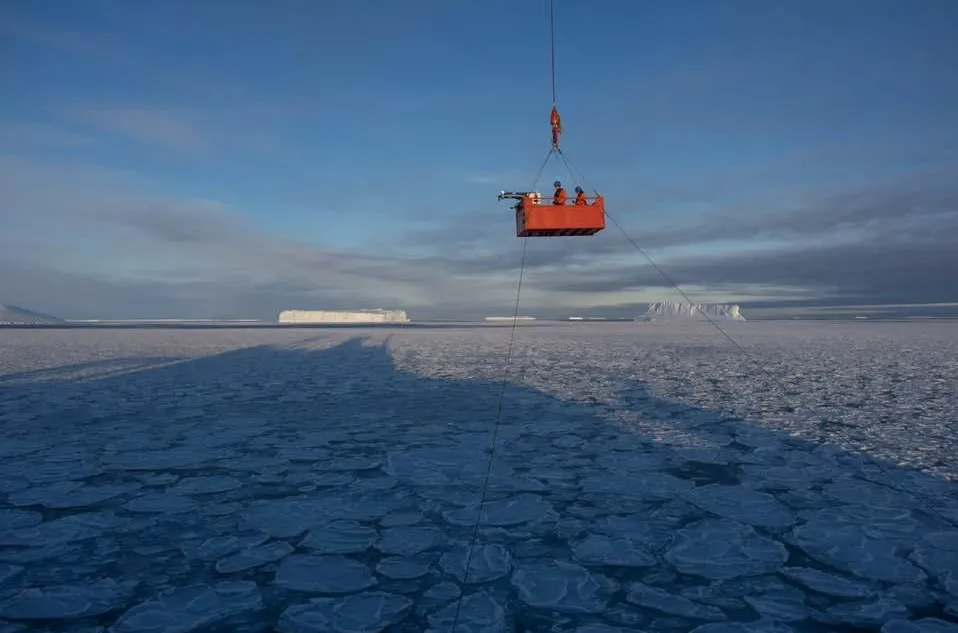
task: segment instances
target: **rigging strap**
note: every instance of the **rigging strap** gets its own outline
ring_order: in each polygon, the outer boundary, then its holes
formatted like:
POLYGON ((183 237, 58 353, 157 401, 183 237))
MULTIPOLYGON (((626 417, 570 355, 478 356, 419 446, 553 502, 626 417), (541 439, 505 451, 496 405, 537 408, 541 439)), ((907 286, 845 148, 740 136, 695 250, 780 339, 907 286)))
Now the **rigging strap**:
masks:
POLYGON ((546 155, 544 160, 539 169, 529 189, 530 191, 534 191, 552 155, 558 151, 557 148, 552 147, 546 155))

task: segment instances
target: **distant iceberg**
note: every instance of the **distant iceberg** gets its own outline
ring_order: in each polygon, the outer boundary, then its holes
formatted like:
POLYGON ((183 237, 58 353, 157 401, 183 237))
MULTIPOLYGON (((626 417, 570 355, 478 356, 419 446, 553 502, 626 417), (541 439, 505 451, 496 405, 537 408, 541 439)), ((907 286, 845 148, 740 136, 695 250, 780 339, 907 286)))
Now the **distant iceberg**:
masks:
POLYGON ((406 323, 410 321, 405 310, 365 309, 358 310, 283 310, 278 317, 278 323, 406 323))
POLYGON ((0 325, 49 325, 66 323, 62 319, 49 315, 35 312, 19 307, 11 305, 0 305, 0 325))
POLYGON ((746 321, 740 310, 740 306, 733 304, 674 302, 654 302, 649 304, 647 312, 639 318, 645 321, 705 321, 710 319, 714 321, 746 321))

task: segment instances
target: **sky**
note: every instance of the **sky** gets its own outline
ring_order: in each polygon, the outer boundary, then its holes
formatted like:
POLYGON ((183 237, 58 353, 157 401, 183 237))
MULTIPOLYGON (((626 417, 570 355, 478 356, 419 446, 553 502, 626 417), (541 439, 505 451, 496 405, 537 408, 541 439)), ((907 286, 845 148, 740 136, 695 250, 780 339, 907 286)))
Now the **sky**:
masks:
MULTIPOLYGON (((512 313, 522 247, 509 203, 495 200, 499 190, 528 190, 549 150, 552 89, 546 0, 232 0, 137 2, 118 0, 7 0, 0 7, 0 301, 66 318, 274 318, 283 309, 405 308, 412 319, 469 318, 512 313)), ((695 301, 733 302, 756 308, 958 302, 958 5, 954 0, 808 0, 772 3, 762 0, 639 2, 632 0, 555 0, 557 104, 563 119, 562 151, 576 172, 551 159, 535 187, 548 194, 554 179, 603 192, 611 222, 595 237, 528 240, 521 313, 543 315, 632 314, 648 301, 683 300, 646 259, 646 254, 695 301)))

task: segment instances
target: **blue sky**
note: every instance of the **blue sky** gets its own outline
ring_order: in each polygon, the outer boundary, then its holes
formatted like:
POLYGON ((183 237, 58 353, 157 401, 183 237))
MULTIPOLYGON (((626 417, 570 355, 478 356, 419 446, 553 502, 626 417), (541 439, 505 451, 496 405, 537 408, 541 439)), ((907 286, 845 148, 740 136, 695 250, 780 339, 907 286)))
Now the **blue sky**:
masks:
MULTIPOLYGON (((547 3, 543 0, 379 0, 158 2, 15 0, 0 7, 0 71, 8 88, 0 105, 0 300, 69 317, 271 317, 284 308, 399 306, 422 318, 478 316, 511 308, 520 247, 508 205, 495 202, 498 189, 527 188, 548 148, 551 89, 547 3)), ((564 120, 564 152, 592 186, 604 192, 611 213, 695 298, 750 304, 957 301, 958 99, 958 4, 948 0, 767 3, 756 0, 653 2, 556 0, 558 104, 564 120)), ((628 310, 645 300, 679 300, 613 226, 592 239, 532 241, 524 312, 563 314, 628 310)), ((555 161, 539 180, 542 191, 557 177, 572 185, 570 175, 555 161)))

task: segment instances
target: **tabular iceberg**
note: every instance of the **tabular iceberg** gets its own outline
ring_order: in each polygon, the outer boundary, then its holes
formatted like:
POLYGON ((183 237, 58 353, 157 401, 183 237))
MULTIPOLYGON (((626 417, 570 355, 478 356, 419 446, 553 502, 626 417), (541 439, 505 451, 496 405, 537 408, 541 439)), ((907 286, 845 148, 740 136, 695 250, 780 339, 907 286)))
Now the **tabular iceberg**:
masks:
POLYGON ((405 310, 365 309, 358 310, 283 310, 278 317, 278 323, 394 323, 404 323, 410 321, 405 310))
POLYGON ((679 320, 745 321, 746 320, 741 314, 739 306, 735 304, 672 302, 654 302, 649 304, 647 312, 639 318, 643 320, 668 321, 679 320))

